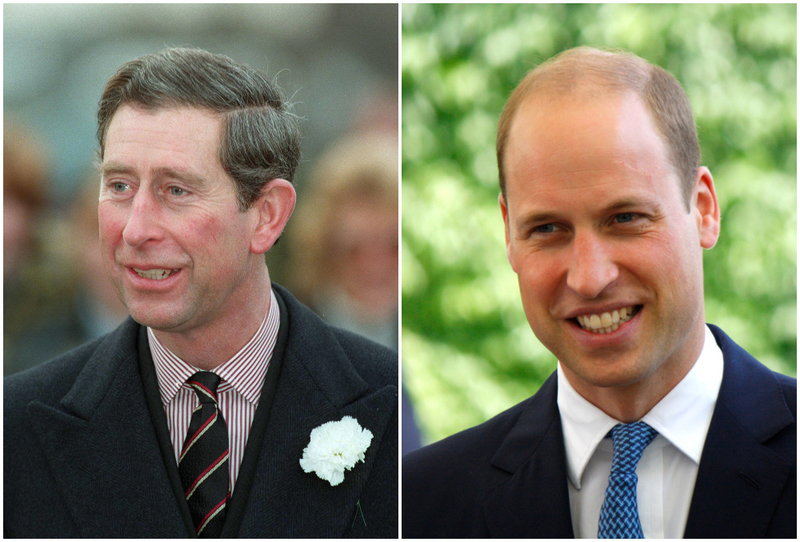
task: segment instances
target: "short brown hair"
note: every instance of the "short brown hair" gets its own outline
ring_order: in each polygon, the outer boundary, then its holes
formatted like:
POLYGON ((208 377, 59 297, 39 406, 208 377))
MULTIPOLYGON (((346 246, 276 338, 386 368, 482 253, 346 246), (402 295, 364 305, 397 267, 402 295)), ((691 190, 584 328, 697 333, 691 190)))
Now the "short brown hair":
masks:
POLYGON ((192 48, 174 48, 143 56, 126 63, 108 81, 99 104, 97 137, 99 144, 99 156, 102 161, 107 130, 113 116, 122 105, 134 105, 148 109, 188 106, 204 108, 223 115, 224 131, 218 157, 224 169, 233 179, 236 185, 240 209, 245 210, 257 199, 264 185, 272 179, 279 178, 292 182, 300 157, 300 136, 297 119, 278 87, 259 71, 238 63, 227 57, 192 48))
POLYGON ((563 95, 579 87, 591 85, 617 92, 633 91, 640 96, 650 112, 656 127, 664 139, 670 161, 681 179, 681 188, 688 207, 698 168, 700 164, 700 151, 695 123, 688 97, 678 81, 664 69, 654 65, 635 55, 620 50, 603 50, 587 47, 578 47, 563 52, 548 60, 529 72, 516 88, 507 101, 499 122, 497 138, 497 155, 500 186, 505 198, 504 154, 512 121, 519 106, 527 97, 535 93, 563 95))

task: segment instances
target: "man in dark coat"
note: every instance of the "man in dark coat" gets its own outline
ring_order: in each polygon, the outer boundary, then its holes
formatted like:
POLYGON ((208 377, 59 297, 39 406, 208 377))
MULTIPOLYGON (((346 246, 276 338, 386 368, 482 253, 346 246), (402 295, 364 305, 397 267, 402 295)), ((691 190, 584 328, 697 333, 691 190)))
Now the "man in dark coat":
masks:
POLYGON ((224 57, 193 49, 171 49, 127 62, 109 81, 100 102, 98 134, 102 175, 98 213, 104 265, 132 316, 115 331, 42 366, 4 380, 4 534, 16 537, 397 537, 397 354, 355 335, 329 327, 271 280, 263 256, 280 236, 296 202, 292 180, 299 157, 299 134, 293 114, 277 89, 263 74, 224 57))
POLYGON ((689 102, 679 83, 667 72, 631 54, 580 48, 564 52, 530 72, 509 98, 499 124, 497 151, 508 260, 518 276, 524 310, 535 335, 558 359, 557 369, 535 396, 482 424, 403 457, 403 537, 579 537, 583 538, 796 537, 796 380, 770 371, 734 343, 723 331, 704 322, 702 250, 713 248, 719 235, 720 215, 712 175, 700 162, 699 145, 689 102))

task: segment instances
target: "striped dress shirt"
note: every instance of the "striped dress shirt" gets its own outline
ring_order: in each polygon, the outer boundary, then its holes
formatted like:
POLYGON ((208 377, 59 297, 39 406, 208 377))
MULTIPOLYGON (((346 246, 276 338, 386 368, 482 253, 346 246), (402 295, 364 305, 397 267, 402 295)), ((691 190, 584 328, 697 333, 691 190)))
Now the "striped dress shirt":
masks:
MULTIPOLYGON (((269 308, 257 332, 243 348, 229 360, 211 371, 222 377, 218 390, 218 403, 228 428, 229 438, 229 462, 231 491, 233 491, 265 377, 276 342, 280 318, 280 313, 275 294, 271 292, 269 308)), ((183 445, 193 412, 199 403, 196 394, 186 382, 198 370, 175 355, 159 342, 152 330, 148 328, 148 338, 171 439, 177 462, 183 445)))

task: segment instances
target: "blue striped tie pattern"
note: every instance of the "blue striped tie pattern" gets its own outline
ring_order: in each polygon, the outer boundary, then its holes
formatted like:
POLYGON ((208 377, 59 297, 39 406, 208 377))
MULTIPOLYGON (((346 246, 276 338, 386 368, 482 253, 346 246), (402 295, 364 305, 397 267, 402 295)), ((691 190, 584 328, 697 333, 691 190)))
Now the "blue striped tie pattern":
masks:
POLYGON ((600 515, 598 533, 598 538, 604 539, 613 538, 644 538, 637 505, 637 477, 636 468, 644 450, 659 433, 644 422, 617 425, 610 431, 614 448, 610 477, 600 515))
POLYGON ((207 538, 219 538, 225 519, 226 506, 230 497, 228 432, 226 424, 217 402, 217 388, 221 379, 214 373, 201 371, 192 376, 188 381, 201 402, 193 413, 179 460, 179 472, 187 501, 194 523, 198 537, 207 538))

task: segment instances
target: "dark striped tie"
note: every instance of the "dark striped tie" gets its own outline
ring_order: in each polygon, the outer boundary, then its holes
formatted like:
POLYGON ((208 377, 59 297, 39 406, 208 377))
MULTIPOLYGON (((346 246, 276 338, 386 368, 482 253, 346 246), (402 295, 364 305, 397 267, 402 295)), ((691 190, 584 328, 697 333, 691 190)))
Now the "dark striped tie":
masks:
POLYGON ((188 381, 200 400, 200 404, 194 411, 179 460, 179 471, 189 508, 195 525, 197 536, 207 538, 218 538, 224 525, 226 504, 230 496, 229 483, 229 452, 227 427, 217 402, 217 388, 220 382, 220 377, 214 373, 201 371, 193 375, 188 381))

